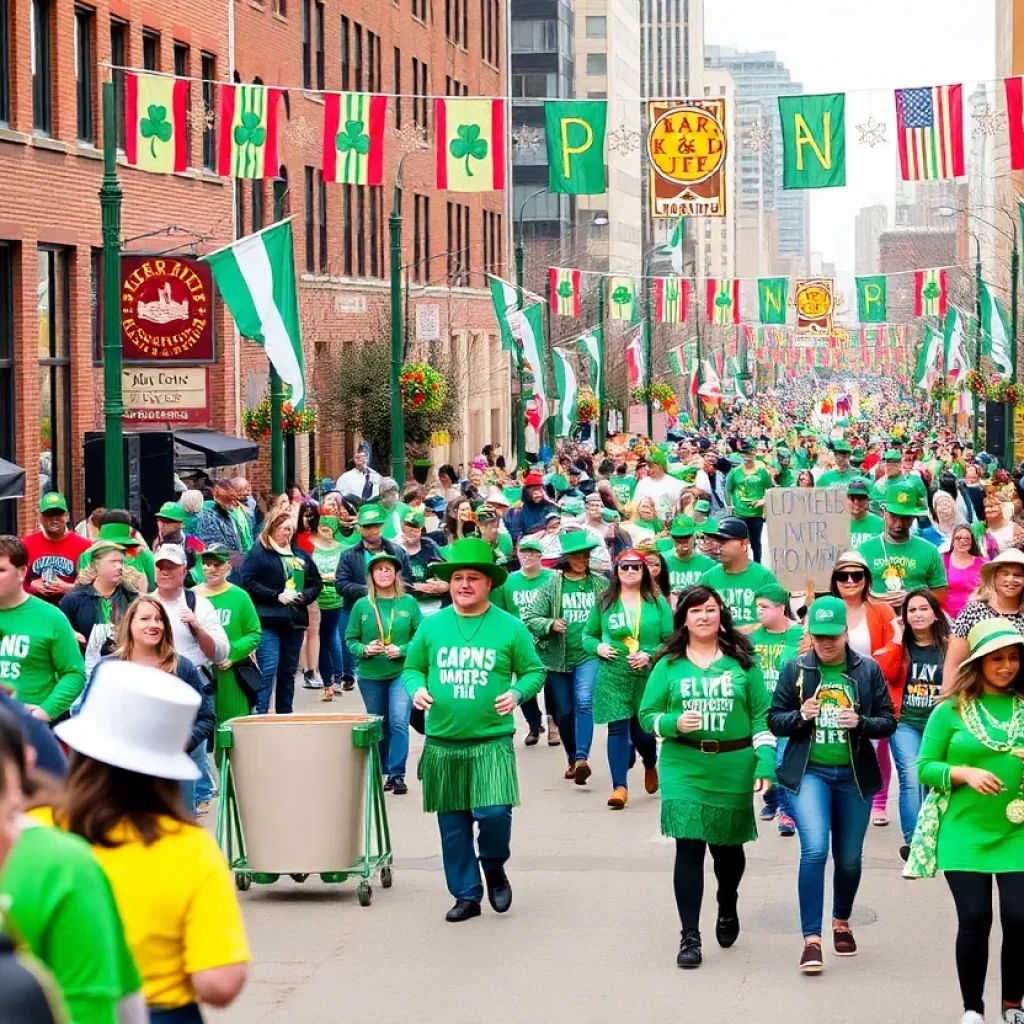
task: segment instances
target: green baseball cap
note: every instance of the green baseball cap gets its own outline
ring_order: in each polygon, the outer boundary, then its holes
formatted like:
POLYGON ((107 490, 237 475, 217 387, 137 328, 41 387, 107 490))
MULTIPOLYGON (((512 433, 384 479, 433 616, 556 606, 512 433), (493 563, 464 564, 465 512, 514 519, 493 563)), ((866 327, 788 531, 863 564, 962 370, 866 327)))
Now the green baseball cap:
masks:
POLYGON ((549 482, 556 493, 561 493, 570 489, 569 483, 565 476, 558 473, 551 477, 549 482))
POLYGON ((909 517, 927 515, 927 509, 919 505, 919 495, 911 485, 899 479, 887 488, 883 506, 885 511, 891 514, 909 517))
POLYGON ((866 450, 862 447, 854 447, 851 454, 851 461, 856 464, 862 463, 866 457, 866 450))
POLYGON ((853 479, 847 486, 847 495, 854 497, 869 497, 870 493, 867 481, 863 479, 853 479))
POLYGON ((897 449, 889 449, 884 452, 882 459, 886 462, 898 462, 902 461, 902 455, 897 449))
POLYGON ((829 596, 819 598, 812 603, 808 612, 808 633, 813 636, 841 636, 847 628, 847 615, 845 603, 841 599, 829 596))
POLYGON ((207 546, 199 555, 201 561, 212 560, 223 562, 230 561, 233 551, 224 544, 214 542, 207 546))
POLYGON ((619 512, 614 509, 606 508, 602 510, 602 521, 606 523, 621 522, 621 516, 619 512))
POLYGON ((380 504, 371 503, 363 505, 359 508, 357 521, 359 526, 372 526, 383 525, 386 521, 388 513, 380 504))
POLYGON ((672 522, 669 531, 670 537, 675 538, 684 538, 694 535, 697 531, 697 527, 695 521, 690 517, 686 515, 677 515, 672 522))
POLYGON ((754 595, 755 599, 765 599, 777 605, 789 605, 790 594, 780 585, 776 583, 768 583, 756 591, 754 595))
POLYGON ((65 497, 57 492, 48 492, 42 496, 40 503, 40 513, 46 513, 60 511, 67 512, 68 508, 65 497))
POLYGON ((709 515, 711 511, 711 503, 705 499, 701 499, 696 502, 694 506, 694 511, 705 515, 709 515))
POLYGON ((183 508, 178 502, 165 502, 155 514, 155 518, 181 523, 185 522, 185 513, 183 508))
POLYGON ((525 551, 530 551, 538 553, 543 553, 543 546, 540 539, 536 537, 525 537, 519 542, 518 549, 520 552, 525 551))
POLYGON ((844 439, 837 439, 832 444, 832 450, 836 453, 841 453, 850 454, 852 450, 850 443, 844 439))
POLYGON ((409 525, 420 528, 425 528, 425 516, 421 511, 413 509, 408 512, 403 519, 403 524, 409 525))

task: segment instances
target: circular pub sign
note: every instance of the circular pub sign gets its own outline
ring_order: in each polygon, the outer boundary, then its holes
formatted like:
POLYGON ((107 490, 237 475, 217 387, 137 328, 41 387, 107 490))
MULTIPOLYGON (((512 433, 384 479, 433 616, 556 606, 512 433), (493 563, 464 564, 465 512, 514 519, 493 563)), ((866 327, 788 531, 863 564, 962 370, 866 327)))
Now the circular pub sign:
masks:
POLYGON ((693 106, 680 106, 667 111, 655 121, 649 133, 648 146, 648 157, 654 168, 666 179, 680 185, 696 185, 714 176, 724 164, 726 149, 725 132, 721 120, 708 110, 693 106))
POLYGON ((121 256, 121 304, 123 359, 125 363, 154 362, 176 362, 194 364, 215 361, 212 316, 213 302, 212 275, 208 265, 185 257, 126 255, 121 256))
POLYGON ((818 282, 812 282, 798 287, 795 300, 798 314, 801 319, 807 321, 816 321, 828 318, 832 311, 832 296, 828 288, 818 282))

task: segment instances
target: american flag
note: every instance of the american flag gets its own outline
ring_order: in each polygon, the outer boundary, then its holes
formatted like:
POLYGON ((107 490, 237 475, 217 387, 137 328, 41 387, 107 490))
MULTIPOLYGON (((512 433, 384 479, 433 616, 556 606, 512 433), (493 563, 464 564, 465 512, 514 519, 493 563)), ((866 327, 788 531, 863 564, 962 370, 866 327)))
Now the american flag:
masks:
POLYGON ((962 85, 896 90, 897 131, 902 178, 907 181, 928 180, 959 177, 966 174, 964 154, 962 102, 962 85))

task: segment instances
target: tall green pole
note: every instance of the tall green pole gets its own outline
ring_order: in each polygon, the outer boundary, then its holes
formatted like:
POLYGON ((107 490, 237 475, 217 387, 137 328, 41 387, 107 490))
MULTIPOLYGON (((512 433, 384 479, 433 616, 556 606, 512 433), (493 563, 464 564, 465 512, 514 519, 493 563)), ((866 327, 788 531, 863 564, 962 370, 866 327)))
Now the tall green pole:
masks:
POLYGON ((596 428, 596 449, 602 452, 607 439, 605 383, 606 374, 605 369, 605 303, 606 277, 600 276, 598 284, 598 391, 597 396, 598 410, 596 428))
POLYGON ((284 383, 271 363, 269 381, 271 429, 270 445, 271 471, 271 488, 274 494, 281 494, 285 490, 284 467, 284 445, 282 429, 282 407, 284 399, 284 383))
POLYGON ((391 417, 391 474, 398 484, 400 493, 405 489, 405 450, 404 421, 401 398, 400 377, 403 355, 401 291, 401 261, 402 253, 401 230, 401 185, 399 167, 396 177, 392 212, 389 219, 390 241, 391 353, 390 382, 391 417))
MULTIPOLYGON (((697 289, 695 289, 695 322, 696 336, 697 380, 699 389, 702 367, 702 357, 703 359, 701 328, 701 312, 699 306, 699 302, 696 298, 697 289)), ((699 392, 695 397, 695 420, 698 427, 700 427, 703 421, 703 416, 701 398, 699 392)))
MULTIPOLYGON (((974 361, 974 370, 980 373, 981 365, 982 281, 982 268, 980 242, 975 235, 976 249, 976 322, 974 361)), ((979 398, 976 390, 973 394, 973 429, 972 444, 974 451, 978 453, 979 443, 979 398)))
MULTIPOLYGON (((1018 304, 1018 292, 1020 268, 1019 235, 1015 218, 1013 224, 1013 246, 1011 254, 1011 320, 1010 343, 1011 368, 1010 383, 1017 383, 1017 360, 1018 304)), ((1006 436, 1007 468, 1011 470, 1015 463, 1015 430, 1016 406, 1011 406, 1007 409, 1006 424, 1006 436)))
MULTIPOLYGON (((513 433, 518 470, 525 471, 527 467, 525 440, 525 407, 526 403, 523 358, 521 349, 517 345, 515 355, 516 370, 519 394, 518 401, 512 403, 513 433)), ((515 255, 515 263, 517 294, 517 309, 522 310, 524 305, 524 263, 525 255, 522 219, 520 215, 516 238, 515 255)))
POLYGON ((104 174, 99 192, 103 243, 103 354, 105 445, 105 500, 108 508, 125 508, 123 442, 122 349, 120 315, 120 246, 122 191, 117 176, 114 84, 109 81, 102 85, 104 160, 104 174))
MULTIPOLYGON (((551 283, 550 276, 547 276, 545 282, 545 308, 544 312, 545 332, 545 343, 540 349, 539 357, 545 365, 542 371, 550 382, 553 378, 547 374, 547 349, 553 342, 551 319, 551 283)), ((554 451, 556 442, 554 417, 548 415, 542 426, 542 431, 550 450, 554 451)), ((547 415, 548 410, 545 406, 542 414, 547 415)))
POLYGON ((653 398, 652 394, 653 376, 653 337, 651 302, 648 272, 650 264, 646 252, 643 261, 644 275, 643 279, 644 297, 644 341, 646 412, 646 436, 653 439, 653 398))

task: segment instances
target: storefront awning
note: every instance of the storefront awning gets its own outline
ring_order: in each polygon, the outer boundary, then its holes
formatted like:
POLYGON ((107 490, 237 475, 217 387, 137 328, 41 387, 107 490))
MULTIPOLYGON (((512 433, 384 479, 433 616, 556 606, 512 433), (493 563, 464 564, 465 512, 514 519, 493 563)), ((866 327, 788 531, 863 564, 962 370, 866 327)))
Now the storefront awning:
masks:
POLYGON ((176 446, 181 446, 191 452, 197 452, 205 458, 205 465, 209 467, 218 467, 233 466, 254 461, 258 458, 258 445, 254 442, 205 429, 173 430, 176 446))
POLYGON ((0 458, 0 499, 9 499, 24 497, 25 470, 18 466, 0 458))

